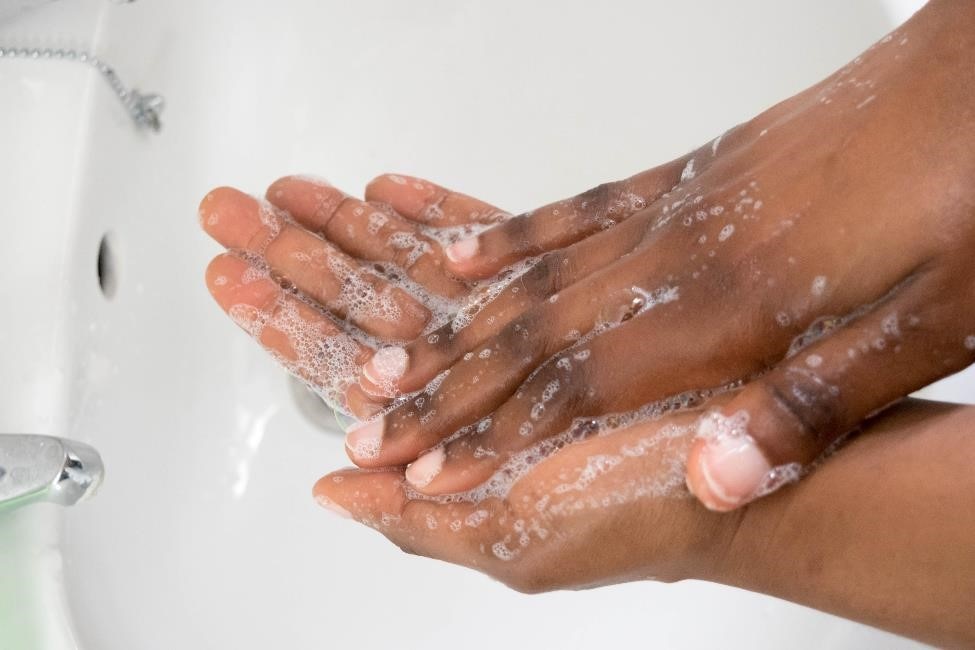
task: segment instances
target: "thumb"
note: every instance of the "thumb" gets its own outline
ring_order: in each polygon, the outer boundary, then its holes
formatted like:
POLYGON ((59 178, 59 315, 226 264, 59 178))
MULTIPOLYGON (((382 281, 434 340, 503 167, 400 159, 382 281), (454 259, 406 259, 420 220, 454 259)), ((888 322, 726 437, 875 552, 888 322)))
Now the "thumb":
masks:
POLYGON ((916 280, 857 319, 798 352, 747 386, 726 405, 703 416, 698 425, 698 436, 688 456, 687 486, 708 509, 728 512, 799 478, 804 468, 823 454, 837 439, 889 404, 936 380, 961 369, 975 361, 975 346, 962 324, 970 321, 957 302, 932 304, 930 296, 946 291, 944 277, 938 290, 932 286, 933 275, 916 280))

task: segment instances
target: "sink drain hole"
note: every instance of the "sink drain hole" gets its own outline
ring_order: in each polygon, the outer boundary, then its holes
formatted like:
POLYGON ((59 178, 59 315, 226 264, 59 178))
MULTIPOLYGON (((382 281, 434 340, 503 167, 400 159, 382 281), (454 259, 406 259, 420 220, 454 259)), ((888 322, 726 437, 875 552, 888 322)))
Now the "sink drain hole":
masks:
POLYGON ((113 298, 116 294, 118 281, 117 274, 117 263, 115 251, 111 235, 107 232, 102 238, 99 245, 97 259, 97 274, 99 286, 104 296, 109 299, 113 298))

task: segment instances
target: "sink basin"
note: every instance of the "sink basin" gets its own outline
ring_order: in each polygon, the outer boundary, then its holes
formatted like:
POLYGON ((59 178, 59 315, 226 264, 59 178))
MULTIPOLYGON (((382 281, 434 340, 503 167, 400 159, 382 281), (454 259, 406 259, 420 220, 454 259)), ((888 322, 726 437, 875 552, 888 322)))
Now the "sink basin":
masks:
POLYGON ((313 423, 297 408, 287 377, 216 309, 202 283, 203 268, 217 249, 196 226, 196 202, 210 187, 228 183, 256 192, 285 172, 318 172, 352 192, 381 171, 413 172, 484 197, 510 210, 523 209, 676 156, 836 68, 891 27, 891 14, 882 3, 656 2, 564 3, 557 13, 526 3, 264 2, 171 0, 118 5, 97 0, 64 0, 0 22, 0 43, 86 47, 113 65, 125 82, 166 96, 160 134, 137 130, 100 75, 82 65, 56 61, 0 60, 0 142, 0 192, 5 198, 7 236, 0 240, 0 298, 8 311, 0 322, 0 430, 76 438, 99 449, 107 471, 99 495, 83 504, 0 520, 0 549, 25 559, 5 593, 21 588, 21 607, 43 611, 13 649, 127 650, 312 648, 699 647, 915 648, 911 641, 775 599, 706 583, 632 584, 586 592, 523 596, 468 570, 404 555, 374 532, 321 511, 309 496, 312 483, 327 470, 347 464, 338 427, 313 423))

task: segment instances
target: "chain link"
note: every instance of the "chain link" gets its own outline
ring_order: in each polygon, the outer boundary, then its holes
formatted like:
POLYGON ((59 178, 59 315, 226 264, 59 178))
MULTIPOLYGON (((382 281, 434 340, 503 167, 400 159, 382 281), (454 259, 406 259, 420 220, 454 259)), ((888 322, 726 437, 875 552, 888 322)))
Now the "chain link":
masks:
POLYGON ((127 88, 113 68, 97 57, 87 52, 72 49, 32 48, 0 47, 0 58, 17 59, 48 59, 73 61, 91 66, 103 76, 136 124, 142 128, 148 128, 157 132, 161 129, 160 113, 164 107, 164 100, 161 95, 153 93, 142 93, 134 88, 127 88))

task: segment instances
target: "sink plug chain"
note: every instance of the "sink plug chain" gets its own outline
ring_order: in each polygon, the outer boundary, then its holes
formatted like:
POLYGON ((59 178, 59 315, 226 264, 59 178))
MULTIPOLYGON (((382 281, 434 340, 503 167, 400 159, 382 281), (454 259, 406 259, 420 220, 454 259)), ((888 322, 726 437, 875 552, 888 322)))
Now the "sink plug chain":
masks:
POLYGON ((32 48, 22 48, 0 47, 0 58, 37 59, 52 59, 74 61, 91 66, 101 73, 138 127, 145 128, 158 132, 161 127, 160 114, 164 106, 164 100, 161 95, 153 93, 142 93, 134 88, 127 88, 113 68, 97 57, 87 52, 70 49, 32 48))

